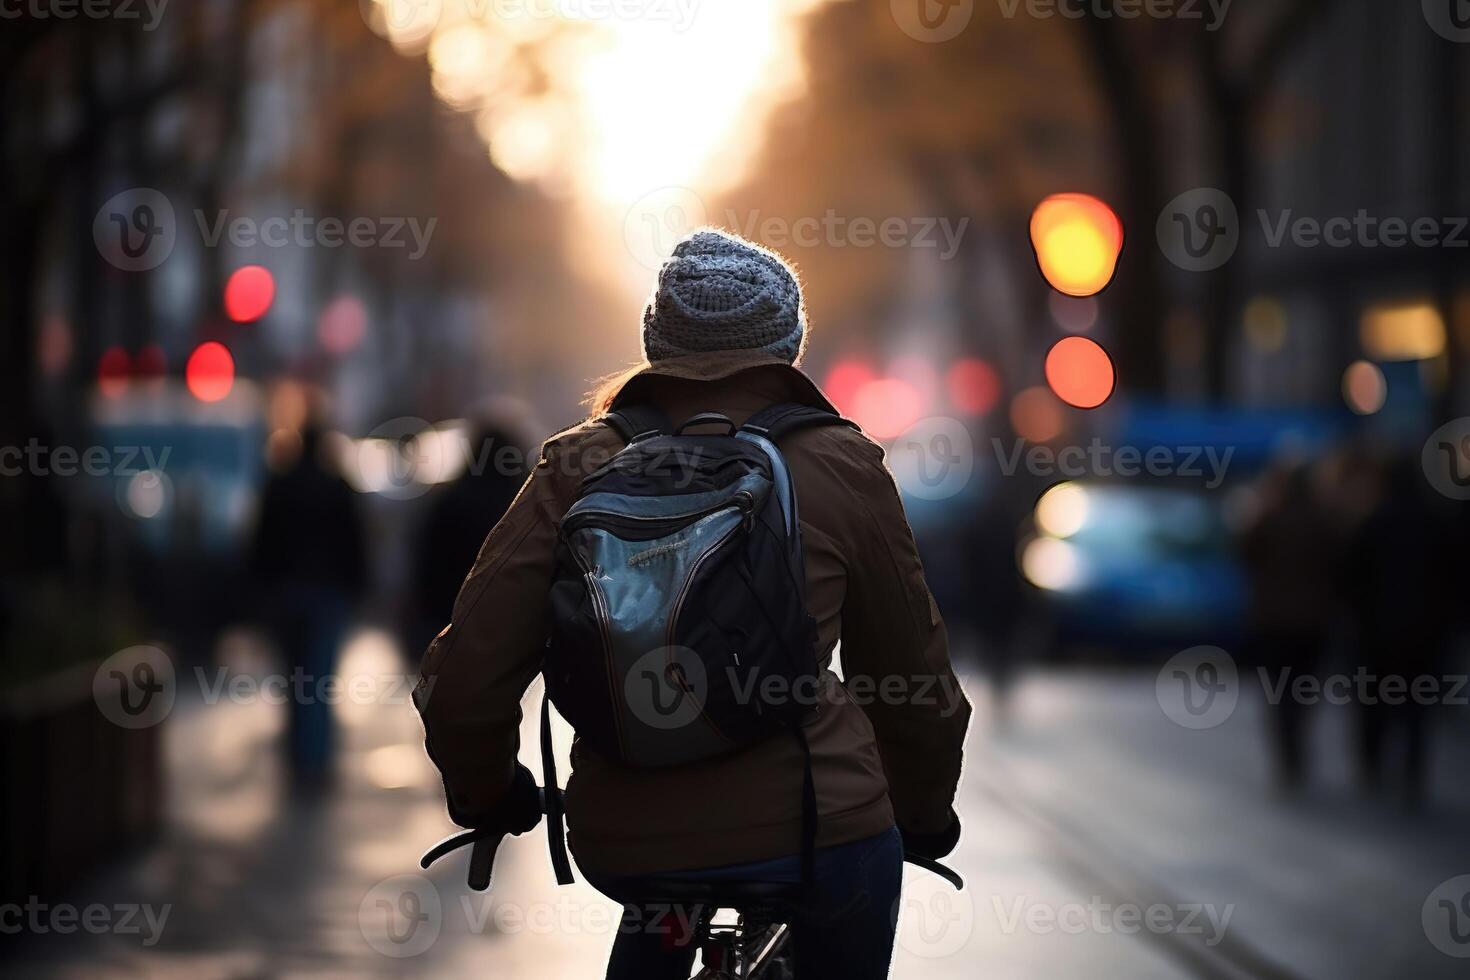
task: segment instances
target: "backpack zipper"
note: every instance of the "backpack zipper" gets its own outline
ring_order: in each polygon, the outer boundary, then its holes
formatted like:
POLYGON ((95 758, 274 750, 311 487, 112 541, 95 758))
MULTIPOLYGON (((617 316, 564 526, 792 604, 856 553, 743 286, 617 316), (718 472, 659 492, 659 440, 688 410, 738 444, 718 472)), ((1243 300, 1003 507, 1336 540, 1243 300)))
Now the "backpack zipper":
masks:
MULTIPOLYGON (((686 597, 696 575, 706 560, 719 551, 732 539, 737 531, 748 528, 753 514, 754 496, 743 490, 734 495, 743 502, 721 509, 734 509, 741 514, 741 521, 726 532, 693 563, 683 582, 671 613, 666 635, 666 645, 671 651, 675 644, 676 630, 686 597)), ((705 707, 701 705, 700 716, 714 733, 721 738, 727 738, 708 716, 705 707)), ((692 693, 685 687, 686 693, 692 693)))
MULTIPOLYGON (((572 548, 573 555, 578 565, 583 571, 593 603, 593 614, 597 623, 605 657, 611 702, 615 709, 620 702, 615 686, 615 666, 609 629, 606 599, 596 575, 596 567, 590 564, 577 548, 572 548)), ((613 714, 620 752, 626 756, 626 747, 620 711, 614 710, 613 714)))

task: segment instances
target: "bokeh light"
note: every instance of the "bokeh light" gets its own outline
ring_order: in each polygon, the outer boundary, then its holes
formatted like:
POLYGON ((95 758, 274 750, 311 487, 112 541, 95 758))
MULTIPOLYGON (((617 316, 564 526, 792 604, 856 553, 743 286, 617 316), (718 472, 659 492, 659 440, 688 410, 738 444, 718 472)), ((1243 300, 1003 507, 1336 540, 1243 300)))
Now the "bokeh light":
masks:
POLYGON ((319 319, 317 329, 319 343, 328 352, 339 355, 345 354, 357 348, 365 334, 367 325, 367 311, 361 300, 352 295, 342 295, 333 300, 324 308, 319 319))
POLYGON ((1021 569, 1027 580, 1039 588, 1055 591, 1065 591, 1079 584, 1081 577, 1081 563, 1076 548, 1068 542, 1048 537, 1032 539, 1024 548, 1021 557, 1021 569))
POLYGON ((1063 483, 1055 486, 1044 493, 1038 502, 1035 511, 1035 518, 1038 528, 1047 535, 1054 538, 1063 539, 1073 536, 1085 525, 1089 511, 1089 501, 1087 491, 1076 483, 1063 483))
POLYGON ((1360 360, 1353 363, 1345 370, 1342 381, 1343 396, 1350 409, 1358 415, 1370 415, 1379 411, 1384 405, 1387 395, 1387 382, 1382 370, 1371 362, 1360 360))
POLYGON ((117 397, 126 391, 132 370, 132 360, 125 348, 118 346, 113 346, 104 351, 99 360, 97 377, 99 390, 104 397, 117 397))
POLYGON ((879 378, 865 384, 856 392, 851 416, 871 437, 882 440, 894 438, 903 433, 923 416, 923 398, 911 383, 897 378, 879 378))
POLYGON ((1093 340, 1076 336, 1063 339, 1053 346, 1045 360, 1045 373, 1049 386, 1061 400, 1077 408, 1090 409, 1098 407, 1108 399, 1114 390, 1116 378, 1112 362, 1105 350, 1093 340))
POLYGON ((875 379, 876 375, 871 366, 862 360, 850 359, 841 360, 834 364, 827 374, 822 387, 828 398, 839 411, 850 416, 856 403, 858 392, 867 384, 875 379))
POLYGON ((1049 442, 1059 437, 1065 429, 1065 415, 1061 404, 1047 387, 1035 386, 1021 391, 1012 401, 1010 409, 1010 419, 1012 427, 1020 438, 1031 442, 1042 443, 1049 442))
POLYGON ((191 393, 199 400, 205 402, 217 402, 228 396, 233 386, 235 373, 234 360, 228 349, 219 342, 209 341, 199 345, 189 357, 186 367, 186 384, 191 393))
POLYGON ((1370 307, 1363 314, 1360 329, 1360 338, 1365 352, 1376 361, 1424 360, 1440 356, 1446 349, 1446 325, 1439 309, 1429 301, 1404 303, 1381 304, 1370 307))
POLYGON ((1081 297, 1091 296, 1106 288, 1114 276, 1123 244, 1123 227, 1116 214, 1101 200, 1086 194, 1064 193, 1048 197, 1037 206, 1031 220, 1031 239, 1042 273, 1055 289, 1070 296, 1081 297))
POLYGON ((1249 301, 1243 313, 1243 326, 1246 338, 1251 347, 1262 353, 1274 353, 1282 349, 1288 336, 1289 322, 1285 307, 1279 300, 1268 296, 1262 296, 1249 301))
POLYGON ((258 320, 268 312, 275 296, 275 281, 270 271, 259 265, 246 265, 234 271, 227 280, 224 292, 224 305, 227 316, 236 323, 248 323, 258 320))
POLYGON ((124 502, 126 511, 136 518, 147 520, 157 517, 165 509, 171 488, 166 475, 160 471, 149 469, 135 473, 129 480, 124 491, 124 502))
POLYGON ((986 414, 992 410, 1000 398, 1001 384, 998 374, 988 361, 978 358, 964 358, 952 365, 946 373, 946 387, 949 400, 956 410, 967 415, 978 416, 986 414))

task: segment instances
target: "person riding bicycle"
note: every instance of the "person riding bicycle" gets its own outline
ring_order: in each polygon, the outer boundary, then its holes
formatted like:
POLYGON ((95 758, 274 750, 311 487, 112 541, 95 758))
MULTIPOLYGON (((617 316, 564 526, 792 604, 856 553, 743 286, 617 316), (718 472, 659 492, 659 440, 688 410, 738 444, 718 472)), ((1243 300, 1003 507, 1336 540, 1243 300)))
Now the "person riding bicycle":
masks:
MULTIPOLYGON (((899 494, 880 447, 852 425, 803 427, 779 441, 799 505, 806 606, 816 625, 816 708, 800 729, 805 742, 776 735, 699 762, 647 770, 623 765, 575 741, 565 800, 571 850, 588 880, 627 909, 608 967, 608 978, 687 978, 695 951, 685 938, 638 926, 648 920, 639 884, 654 875, 687 879, 798 881, 802 874, 804 770, 814 786, 817 821, 809 887, 791 924, 797 977, 857 979, 888 975, 905 852, 936 859, 952 851, 960 834, 954 806, 970 709, 951 668, 945 626, 928 588, 899 494), (841 681, 830 667, 840 639, 841 681)), ((522 696, 543 665, 558 528, 586 477, 629 441, 604 416, 613 405, 647 404, 674 421, 716 412, 736 425, 779 402, 836 412, 817 385, 798 368, 808 337, 807 313, 796 273, 779 255, 733 235, 703 228, 682 241, 662 267, 642 320, 644 364, 609 382, 593 397, 591 418, 551 438, 514 504, 488 536, 455 602, 451 623, 436 637, 425 656, 419 703, 430 757, 442 772, 451 818, 466 828, 504 821, 506 811, 539 814, 535 780, 517 761, 522 696)))

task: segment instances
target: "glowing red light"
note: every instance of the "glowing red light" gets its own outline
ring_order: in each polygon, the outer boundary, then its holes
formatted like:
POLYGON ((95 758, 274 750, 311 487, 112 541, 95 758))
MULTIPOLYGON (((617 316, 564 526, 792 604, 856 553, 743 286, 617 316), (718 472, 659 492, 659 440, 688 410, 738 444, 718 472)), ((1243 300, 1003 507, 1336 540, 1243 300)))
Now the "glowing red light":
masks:
POLYGON ((906 431, 923 416, 924 406, 922 395, 910 384, 898 378, 881 378, 869 382, 861 387, 856 394, 850 416, 873 438, 882 440, 894 438, 906 431))
POLYGON ((1115 383, 1115 372, 1111 359, 1103 348, 1093 340, 1078 335, 1063 339, 1053 346, 1045 360, 1045 373, 1047 382, 1057 397, 1068 404, 1078 408, 1089 409, 1098 407, 1111 396, 1115 383))
POLYGON ((227 281, 224 293, 224 305, 227 316, 236 323, 247 323, 260 319, 269 309, 273 301, 276 287, 272 274, 261 265, 246 265, 234 271, 227 281))
POLYGON ((874 380, 876 376, 872 368, 864 362, 853 359, 838 361, 828 373, 823 387, 824 391, 835 407, 845 415, 851 415, 854 408, 858 392, 865 385, 874 380))
POLYGON ((975 416, 983 415, 991 411, 999 400, 1001 387, 1000 380, 995 370, 987 361, 977 358, 965 358, 955 363, 948 371, 946 377, 946 386, 950 402, 960 412, 975 416))
POLYGON ((223 344, 210 340, 198 346, 189 357, 186 368, 186 383, 191 393, 202 402, 216 402, 226 397, 230 392, 234 383, 235 367, 233 357, 223 344))
POLYGON ((114 346, 107 349, 100 358, 98 369, 98 386, 101 394, 108 398, 119 396, 126 390, 132 369, 131 359, 127 351, 121 346, 114 346))

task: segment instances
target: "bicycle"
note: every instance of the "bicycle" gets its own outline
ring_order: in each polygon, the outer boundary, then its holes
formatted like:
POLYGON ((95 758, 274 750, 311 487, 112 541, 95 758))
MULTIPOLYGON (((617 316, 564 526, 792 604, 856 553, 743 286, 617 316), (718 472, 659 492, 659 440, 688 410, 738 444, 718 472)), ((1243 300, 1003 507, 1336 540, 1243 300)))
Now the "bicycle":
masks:
MULTIPOLYGON (((633 887, 645 905, 688 911, 687 921, 702 964, 692 980, 794 980, 789 922, 801 899, 801 883, 769 881, 702 881, 653 875, 639 879, 633 887), (722 911, 734 914, 733 922, 721 915, 722 911)), ((464 846, 473 845, 467 883, 473 891, 486 891, 490 885, 496 851, 506 835, 518 831, 492 826, 462 832, 444 839, 423 855, 419 864, 426 870, 438 859, 464 846)), ((933 860, 906 853, 904 860, 941 877, 960 890, 964 882, 956 872, 933 860)), ((539 789, 542 813, 546 812, 547 790, 539 789)), ((562 803, 563 791, 555 789, 557 807, 562 803)))

